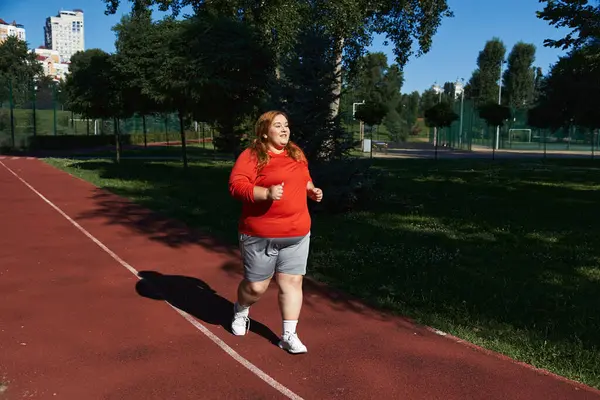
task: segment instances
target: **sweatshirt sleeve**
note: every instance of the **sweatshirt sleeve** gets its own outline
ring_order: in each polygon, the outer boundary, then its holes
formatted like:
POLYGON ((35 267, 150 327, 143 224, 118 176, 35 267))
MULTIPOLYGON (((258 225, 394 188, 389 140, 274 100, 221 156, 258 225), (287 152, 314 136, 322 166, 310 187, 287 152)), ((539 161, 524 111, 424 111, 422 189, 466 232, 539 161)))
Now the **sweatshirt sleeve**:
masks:
POLYGON ((308 165, 308 163, 304 163, 304 169, 307 182, 307 185, 310 182, 312 182, 312 179, 308 165))
POLYGON ((229 182, 229 191, 232 197, 243 202, 254 202, 254 183, 256 179, 256 161, 252 159, 250 152, 248 149, 242 152, 236 161, 230 175, 229 182))

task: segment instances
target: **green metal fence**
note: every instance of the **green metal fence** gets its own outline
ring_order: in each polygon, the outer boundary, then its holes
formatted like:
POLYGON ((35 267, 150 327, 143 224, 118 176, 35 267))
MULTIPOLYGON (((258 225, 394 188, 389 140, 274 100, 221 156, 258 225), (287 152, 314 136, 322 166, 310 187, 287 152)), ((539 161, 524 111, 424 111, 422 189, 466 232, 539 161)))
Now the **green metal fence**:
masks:
MULTIPOLYGON (((527 110, 511 109, 512 118, 501 128, 487 126, 486 122, 480 117, 473 101, 465 99, 462 103, 459 98, 454 104, 454 110, 460 117, 448 128, 441 129, 438 134, 439 146, 463 150, 491 149, 495 147, 500 150, 562 152, 578 152, 589 153, 596 152, 600 149, 599 134, 598 130, 591 130, 576 126, 555 130, 549 130, 539 129, 529 126, 527 122, 527 110)), ((430 142, 434 144, 433 129, 430 129, 430 142)))
MULTIPOLYGON (((26 148, 30 142, 32 137, 38 136, 83 135, 113 135, 115 131, 115 119, 88 119, 65 108, 58 87, 52 84, 43 86, 33 83, 21 84, 10 82, 0 82, 0 148, 26 148)), ((135 136, 135 140, 128 141, 141 144, 146 143, 163 143, 170 144, 180 141, 179 126, 179 120, 176 114, 158 114, 160 115, 137 116, 130 118, 118 120, 119 134, 135 136)), ((217 133, 213 127, 203 122, 193 122, 187 121, 185 127, 187 140, 191 142, 200 141, 211 141, 217 133)))

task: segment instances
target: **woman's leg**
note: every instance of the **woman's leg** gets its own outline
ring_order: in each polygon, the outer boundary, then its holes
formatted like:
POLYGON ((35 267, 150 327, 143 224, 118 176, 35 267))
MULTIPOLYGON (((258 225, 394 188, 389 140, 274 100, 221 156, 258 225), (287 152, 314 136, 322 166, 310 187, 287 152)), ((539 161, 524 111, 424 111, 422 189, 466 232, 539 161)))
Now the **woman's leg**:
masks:
POLYGON ((267 280, 256 282, 251 282, 245 279, 241 281, 238 287, 237 296, 237 303, 244 307, 249 307, 258 301, 260 298, 266 291, 272 278, 265 279, 267 280))
POLYGON ((273 275, 277 258, 277 254, 270 251, 272 242, 268 239, 242 235, 240 241, 240 249, 242 254, 244 267, 244 279, 239 283, 237 293, 237 300, 234 306, 234 313, 231 326, 233 334, 239 336, 245 335, 249 329, 249 310, 250 306, 257 302, 266 291, 273 275))
POLYGON ((282 339, 280 343, 280 347, 292 353, 303 353, 307 352, 307 347, 299 340, 296 330, 302 307, 303 299, 303 276, 305 275, 309 249, 310 235, 307 235, 298 242, 291 245, 280 250, 277 266, 277 283, 279 287, 279 304, 283 322, 282 333, 282 339))
POLYGON ((277 281, 279 288, 279 303, 282 319, 285 320, 297 321, 299 318, 302 306, 303 298, 302 284, 303 280, 303 275, 293 275, 282 273, 277 274, 277 281))

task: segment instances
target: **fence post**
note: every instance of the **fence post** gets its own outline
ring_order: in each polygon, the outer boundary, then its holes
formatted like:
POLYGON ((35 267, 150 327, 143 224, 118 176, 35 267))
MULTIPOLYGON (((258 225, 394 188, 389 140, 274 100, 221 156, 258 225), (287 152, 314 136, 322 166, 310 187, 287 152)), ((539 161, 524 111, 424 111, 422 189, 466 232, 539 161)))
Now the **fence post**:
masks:
POLYGON ((11 137, 12 148, 15 149, 15 135, 14 114, 14 106, 13 91, 12 78, 10 78, 9 81, 9 97, 10 115, 11 137))
POLYGON ((57 134, 57 117, 56 100, 57 102, 56 95, 56 85, 54 82, 52 87, 53 101, 53 133, 55 137, 57 134))
POLYGON ((32 89, 33 91, 32 95, 33 97, 32 107, 33 113, 33 136, 35 137, 37 134, 37 130, 36 111, 36 101, 37 101, 36 97, 36 93, 37 87, 34 82, 32 89))

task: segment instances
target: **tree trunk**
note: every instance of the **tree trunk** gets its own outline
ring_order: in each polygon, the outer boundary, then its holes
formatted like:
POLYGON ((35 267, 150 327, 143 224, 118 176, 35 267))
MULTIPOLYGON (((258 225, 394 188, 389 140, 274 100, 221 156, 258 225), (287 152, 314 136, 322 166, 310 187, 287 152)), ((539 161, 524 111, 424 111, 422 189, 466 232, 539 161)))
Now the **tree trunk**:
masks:
POLYGON ((179 114, 180 130, 180 134, 182 150, 182 158, 184 169, 185 170, 187 170, 188 166, 187 154, 186 141, 186 137, 184 127, 184 117, 183 113, 180 109, 178 113, 179 114))
POLYGON ((345 42, 344 38, 340 38, 337 42, 336 57, 335 64, 335 68, 336 84, 333 90, 335 97, 331 105, 331 115, 334 119, 339 114, 340 102, 340 97, 342 89, 342 62, 344 43, 345 42))

